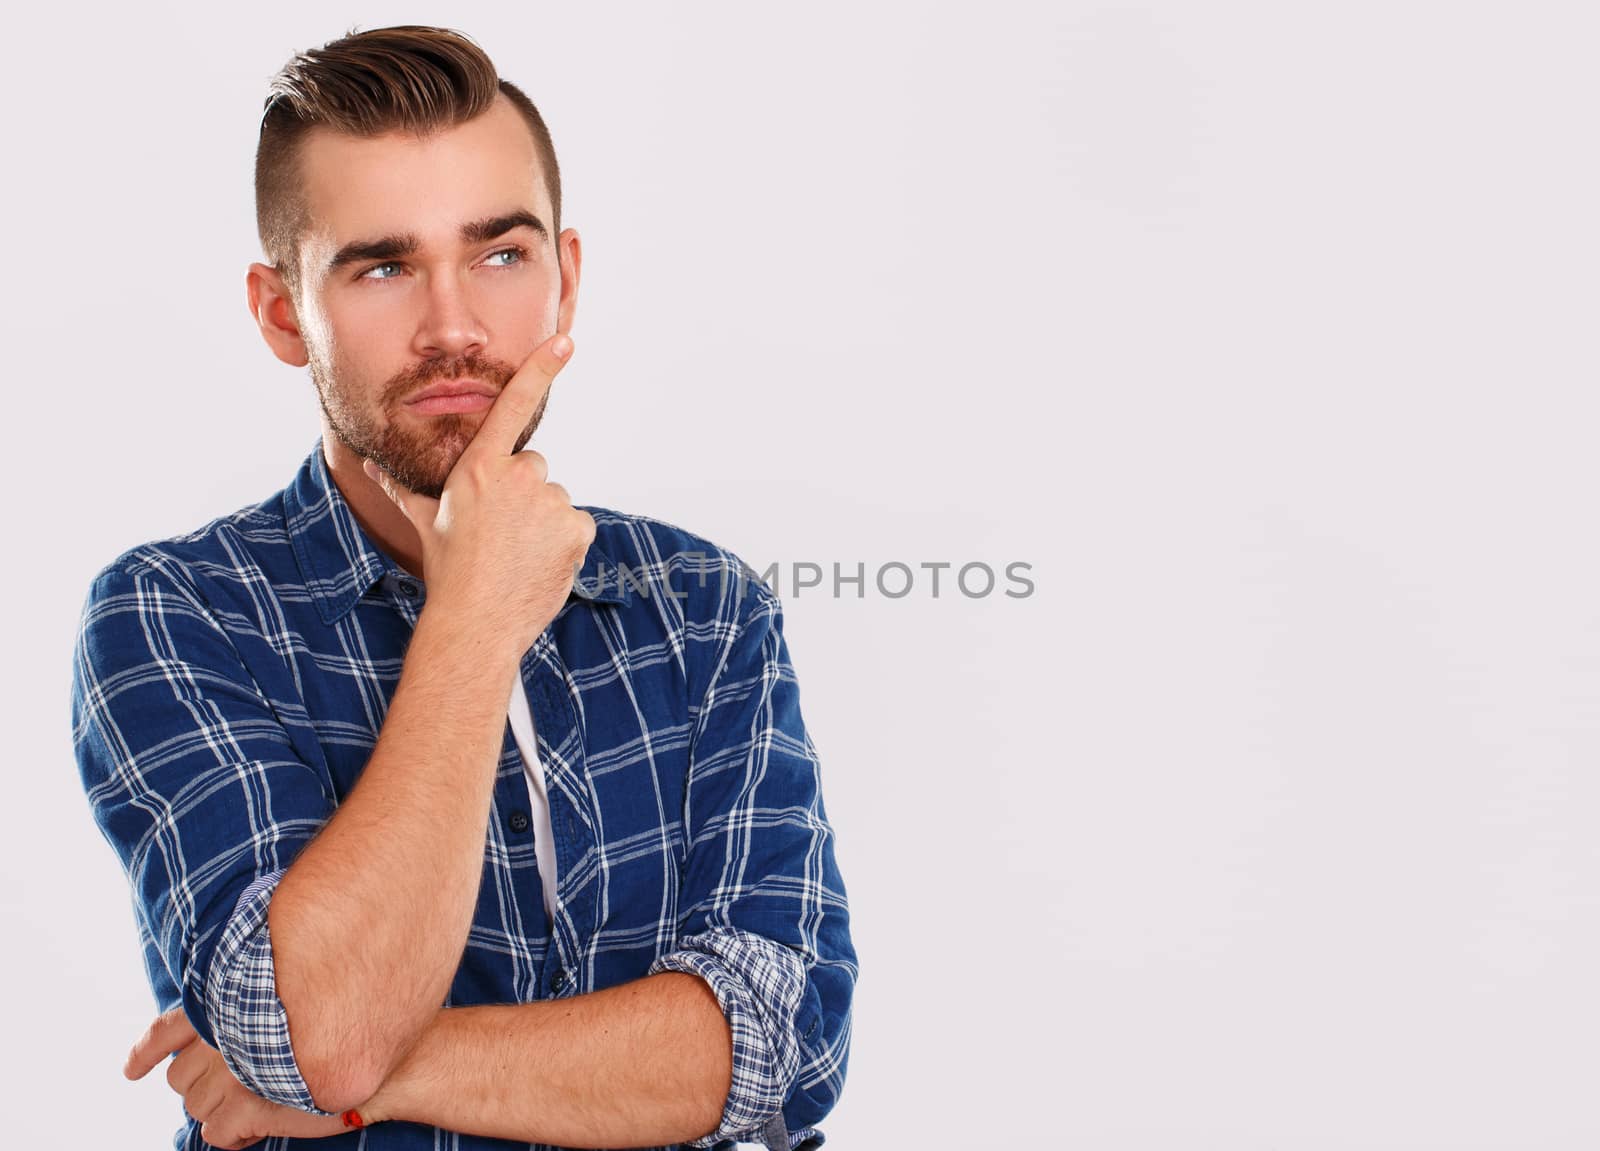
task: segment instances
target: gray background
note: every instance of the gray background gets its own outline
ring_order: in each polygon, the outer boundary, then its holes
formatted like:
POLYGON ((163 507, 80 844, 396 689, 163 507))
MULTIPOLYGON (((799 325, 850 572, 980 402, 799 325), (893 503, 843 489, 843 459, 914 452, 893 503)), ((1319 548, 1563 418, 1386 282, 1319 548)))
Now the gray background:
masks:
POLYGON ((119 1065, 152 1014, 124 880, 82 797, 68 742, 69 652, 88 578, 125 546, 192 528, 281 488, 318 431, 310 380, 272 359, 245 310, 244 267, 257 256, 249 173, 265 81, 294 52, 362 26, 443 22, 470 32, 548 116, 585 253, 576 346, 535 444, 576 500, 648 513, 703 533, 754 563, 1032 563, 1032 597, 932 595, 926 571, 906 598, 780 589, 863 961, 849 1084, 826 1129, 836 1147, 1563 1148, 1597 1145, 1597 758, 1600 754, 1600 539, 1595 531, 1596 17, 1579 3, 1168 3, 1138 4, 475 5, 45 6, 11 18, 4 71, 8 490, 4 900, 8 1143, 36 1148, 164 1147, 181 1116, 160 1074, 129 1085, 119 1065))

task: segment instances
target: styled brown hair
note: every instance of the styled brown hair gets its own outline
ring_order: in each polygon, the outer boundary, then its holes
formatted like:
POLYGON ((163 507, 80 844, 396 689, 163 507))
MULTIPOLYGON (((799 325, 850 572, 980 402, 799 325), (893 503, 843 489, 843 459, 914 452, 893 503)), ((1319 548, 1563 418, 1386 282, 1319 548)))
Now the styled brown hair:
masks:
POLYGON ((517 86, 499 78, 491 59, 465 34, 446 28, 406 25, 356 32, 294 56, 272 80, 264 108, 255 163, 256 220, 263 250, 298 305, 302 281, 297 246, 309 223, 299 172, 299 143, 310 128, 319 124, 359 137, 372 137, 396 130, 421 136, 460 124, 490 109, 497 92, 507 95, 529 126, 544 173, 552 208, 552 237, 560 234, 561 195, 559 169, 548 129, 534 104, 517 86))

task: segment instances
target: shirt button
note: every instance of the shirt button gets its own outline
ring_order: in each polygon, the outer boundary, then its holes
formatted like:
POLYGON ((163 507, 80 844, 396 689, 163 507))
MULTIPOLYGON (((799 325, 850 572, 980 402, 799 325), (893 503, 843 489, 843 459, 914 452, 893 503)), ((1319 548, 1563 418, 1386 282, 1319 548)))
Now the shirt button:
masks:
POLYGON ((513 832, 518 833, 524 832, 528 829, 530 822, 528 814, 519 809, 511 812, 508 818, 508 825, 513 832))
POLYGON ((551 985, 553 991, 558 992, 564 989, 570 979, 565 969, 561 969, 556 972, 552 979, 551 985))
POLYGON ((410 598, 416 598, 420 593, 420 585, 415 581, 408 578, 404 578, 399 581, 399 588, 404 595, 410 598))

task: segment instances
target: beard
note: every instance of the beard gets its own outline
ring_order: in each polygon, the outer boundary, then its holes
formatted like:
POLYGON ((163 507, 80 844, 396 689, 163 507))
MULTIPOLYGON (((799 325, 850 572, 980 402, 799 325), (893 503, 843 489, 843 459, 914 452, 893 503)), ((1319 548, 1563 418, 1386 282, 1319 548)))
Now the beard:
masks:
MULTIPOLYGON (((455 464, 492 409, 471 413, 445 413, 428 416, 387 415, 400 410, 407 396, 433 382, 471 376, 502 390, 516 370, 504 361, 475 355, 451 362, 432 361, 392 377, 380 390, 376 403, 369 408, 341 387, 321 356, 312 355, 309 362, 310 372, 326 421, 337 439, 358 456, 370 459, 408 490, 438 500, 455 464)), ((521 451, 541 422, 548 399, 548 391, 515 442, 513 452, 521 451)))

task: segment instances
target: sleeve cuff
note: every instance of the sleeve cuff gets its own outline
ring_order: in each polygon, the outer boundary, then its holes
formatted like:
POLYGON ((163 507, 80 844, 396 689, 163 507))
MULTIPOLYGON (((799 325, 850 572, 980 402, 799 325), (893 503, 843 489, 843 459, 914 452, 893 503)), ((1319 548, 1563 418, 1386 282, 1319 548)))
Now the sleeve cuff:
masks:
POLYGON ((226 1065, 242 1085, 260 1098, 313 1114, 332 1115, 317 1108, 295 1060, 285 1010, 277 994, 267 909, 284 868, 259 877, 243 891, 221 935, 210 966, 206 988, 206 1003, 217 1046, 226 1065))
MULTIPOLYGON (((804 960, 793 950, 755 933, 727 927, 716 927, 682 939, 677 950, 656 958, 646 974, 676 970, 701 977, 710 987, 729 1024, 732 1035, 732 1081, 720 1124, 715 1131, 685 1145, 705 1149, 727 1139, 774 1143, 783 1104, 798 1072, 801 1057, 794 1024, 806 983, 804 960)), ((778 1151, 787 1151, 821 1137, 809 1127, 777 1142, 778 1151)))

